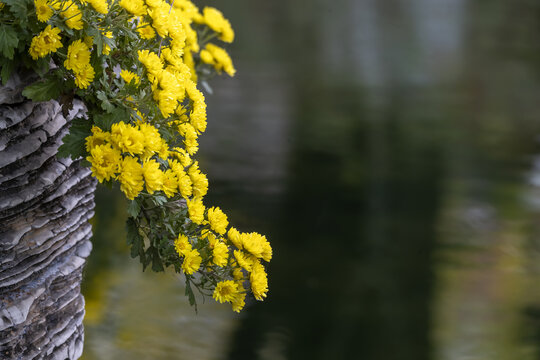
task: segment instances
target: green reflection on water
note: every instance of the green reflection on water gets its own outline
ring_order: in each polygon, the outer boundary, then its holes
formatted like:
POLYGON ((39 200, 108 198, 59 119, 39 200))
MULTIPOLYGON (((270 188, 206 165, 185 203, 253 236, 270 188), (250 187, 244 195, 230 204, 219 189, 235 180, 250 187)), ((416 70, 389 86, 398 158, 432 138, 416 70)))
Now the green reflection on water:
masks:
POLYGON ((95 249, 86 275, 85 292, 87 304, 85 359, 397 359, 538 359, 540 334, 540 252, 539 191, 527 182, 540 135, 538 78, 540 46, 533 35, 540 24, 540 5, 530 1, 504 2, 450 2, 318 1, 306 7, 300 2, 214 2, 236 25, 237 45, 231 49, 238 59, 236 79, 215 82, 215 94, 208 98, 209 126, 201 145, 201 165, 209 174, 211 189, 207 202, 227 209, 231 222, 244 230, 266 232, 276 252, 269 267, 270 293, 265 303, 250 304, 240 317, 210 300, 196 316, 183 295, 182 281, 171 275, 144 273, 124 250, 123 219, 112 210, 124 205, 102 201, 96 222, 95 249))

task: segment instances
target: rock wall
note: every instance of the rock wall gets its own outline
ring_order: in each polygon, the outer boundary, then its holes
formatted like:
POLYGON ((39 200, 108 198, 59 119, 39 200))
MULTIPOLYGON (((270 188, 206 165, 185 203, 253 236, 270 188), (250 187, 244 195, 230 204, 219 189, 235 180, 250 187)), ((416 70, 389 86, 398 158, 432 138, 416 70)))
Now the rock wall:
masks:
POLYGON ((82 354, 84 331, 82 323, 84 315, 84 299, 80 292, 83 267, 92 247, 90 240, 91 227, 88 221, 93 215, 95 182, 88 169, 80 166, 80 161, 56 158, 57 151, 72 119, 84 113, 84 104, 76 101, 67 118, 63 116, 60 105, 55 101, 36 103, 24 99, 20 93, 25 83, 15 76, 6 86, 0 87, 0 359, 78 359, 82 354))

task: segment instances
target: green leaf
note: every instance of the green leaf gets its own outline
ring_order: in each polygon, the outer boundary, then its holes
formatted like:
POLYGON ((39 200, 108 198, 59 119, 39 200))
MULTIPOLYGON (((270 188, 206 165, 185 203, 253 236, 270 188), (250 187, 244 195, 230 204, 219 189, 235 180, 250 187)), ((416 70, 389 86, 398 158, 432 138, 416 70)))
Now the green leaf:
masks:
POLYGON ((155 195, 153 199, 155 203, 159 206, 163 205, 163 204, 167 203, 167 198, 165 196, 159 195, 155 195))
POLYGON ((25 88, 22 93, 26 97, 36 102, 43 101, 47 101, 52 99, 56 99, 60 96, 62 87, 58 79, 52 77, 47 79, 33 83, 25 88))
POLYGON ((98 91, 97 93, 97 97, 100 101, 101 99, 101 108, 109 113, 113 113, 113 112, 115 109, 114 105, 111 104, 105 92, 103 91, 98 91))
MULTIPOLYGON (((35 61, 32 68, 36 71, 36 73, 42 77, 49 71, 50 67, 49 59, 45 58, 41 58, 35 61)), ((55 84, 57 84, 56 81, 55 84)))
POLYGON ((4 56, 9 59, 13 59, 14 51, 17 47, 19 40, 17 36, 17 32, 10 26, 1 24, 0 27, 0 53, 4 56))
POLYGON ((195 296, 191 287, 190 281, 189 278, 186 277, 186 286, 185 295, 188 296, 190 305, 192 306, 195 305, 195 308, 197 312, 197 307, 196 303, 195 296))
POLYGON ((10 9, 10 11, 14 16, 20 23, 22 25, 28 22, 27 16, 28 18, 28 6, 31 2, 31 0, 2 0, 2 2, 8 5, 10 9))
POLYGON ((74 159, 81 157, 85 157, 87 155, 85 143, 86 144, 85 138, 92 134, 91 131, 91 122, 86 119, 78 118, 74 120, 73 119, 70 129, 69 133, 62 139, 63 143, 60 147, 57 155, 60 157, 68 157, 70 156, 74 159))
POLYGON ((128 218, 126 223, 127 231, 127 241, 128 245, 131 245, 131 257, 136 259, 137 255, 141 257, 141 264, 144 260, 144 243, 142 238, 138 231, 137 224, 134 219, 128 218))
POLYGON ((1 73, 0 73, 2 80, 2 84, 5 85, 11 76, 15 68, 15 61, 12 61, 7 59, 3 57, 0 57, 0 61, 1 73))
POLYGON ((130 217, 135 218, 139 215, 141 208, 139 204, 136 200, 131 200, 127 208, 127 213, 128 213, 130 217))
POLYGON ((152 258, 152 270, 155 272, 163 272, 164 270, 164 268, 161 259, 159 255, 158 249, 154 247, 151 247, 150 250, 151 250, 152 258))
POLYGON ((94 114, 93 118, 95 125, 105 131, 110 131, 113 124, 121 121, 125 121, 129 120, 130 116, 127 110, 123 108, 114 108, 111 113, 94 114))

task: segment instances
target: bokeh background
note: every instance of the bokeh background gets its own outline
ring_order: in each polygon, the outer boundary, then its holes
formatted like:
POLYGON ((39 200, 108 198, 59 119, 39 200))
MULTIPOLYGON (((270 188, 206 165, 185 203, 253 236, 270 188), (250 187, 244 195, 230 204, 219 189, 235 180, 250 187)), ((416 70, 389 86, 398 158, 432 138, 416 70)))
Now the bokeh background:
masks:
POLYGON ((208 298, 196 314, 184 295, 183 280, 173 273, 142 273, 140 263, 129 258, 124 239, 125 203, 116 190, 99 189, 94 224, 94 249, 85 273, 84 292, 87 304, 84 360, 265 359, 493 360, 540 359, 540 4, 535 0, 279 0, 269 1, 238 0, 232 1, 198 1, 198 6, 212 5, 222 10, 236 29, 236 42, 229 48, 238 72, 234 78, 219 78, 212 82, 213 94, 207 94, 209 126, 201 141, 199 159, 211 182, 207 203, 222 207, 239 230, 265 233, 275 249, 269 268, 270 289, 267 301, 250 303, 240 315, 208 298))

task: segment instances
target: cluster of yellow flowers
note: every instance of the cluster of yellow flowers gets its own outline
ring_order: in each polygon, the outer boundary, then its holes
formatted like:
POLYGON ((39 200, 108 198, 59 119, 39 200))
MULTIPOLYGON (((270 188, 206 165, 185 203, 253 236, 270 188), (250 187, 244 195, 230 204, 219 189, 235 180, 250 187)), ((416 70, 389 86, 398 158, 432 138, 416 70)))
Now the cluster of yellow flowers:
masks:
POLYGON ((197 82, 209 72, 235 74, 235 68, 229 55, 224 48, 210 41, 232 42, 235 35, 229 22, 218 9, 206 7, 201 11, 189 0, 23 0, 34 3, 37 23, 43 23, 42 30, 31 39, 28 53, 33 60, 50 59, 60 71, 62 81, 71 81, 73 92, 87 101, 91 126, 85 141, 86 160, 90 163, 92 174, 100 182, 118 182, 121 190, 141 211, 135 210, 131 215, 135 223, 142 226, 136 232, 144 241, 137 243, 136 251, 144 265, 149 261, 145 251, 149 249, 153 261, 157 259, 185 274, 188 287, 190 283, 210 291, 216 301, 230 303, 234 311, 241 311, 249 291, 258 300, 264 300, 268 291, 268 280, 263 263, 272 260, 272 249, 265 236, 255 233, 242 233, 229 225, 228 216, 218 207, 206 207, 203 200, 208 191, 208 180, 193 157, 198 151, 198 137, 206 130, 207 116, 204 95, 197 87, 197 82), (151 210, 180 203, 184 210, 176 212, 151 210), (107 124, 94 120, 92 116, 110 119, 107 124), (115 119, 118 113, 126 115, 115 119))
POLYGON ((180 257, 184 257, 182 268, 186 274, 191 274, 199 268, 203 262, 215 267, 231 269, 232 279, 219 281, 213 292, 213 298, 220 303, 227 302, 231 303, 233 310, 239 312, 244 307, 247 291, 244 285, 249 280, 251 292, 257 300, 262 300, 266 297, 268 290, 268 281, 265 269, 261 262, 263 260, 269 262, 272 257, 272 249, 265 236, 255 233, 241 233, 232 226, 227 233, 228 221, 226 215, 218 208, 212 208, 208 210, 206 222, 210 225, 210 229, 203 233, 204 239, 208 244, 211 251, 204 260, 200 252, 194 249, 188 237, 182 234, 175 240, 175 248, 180 257))

